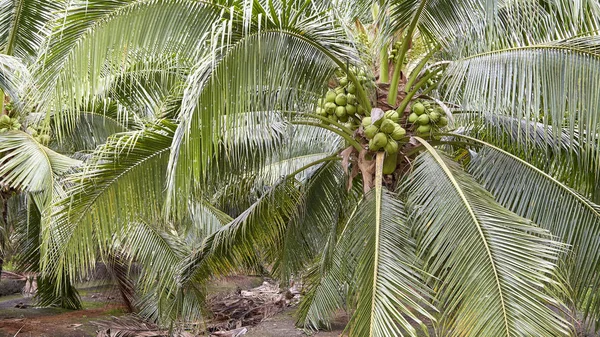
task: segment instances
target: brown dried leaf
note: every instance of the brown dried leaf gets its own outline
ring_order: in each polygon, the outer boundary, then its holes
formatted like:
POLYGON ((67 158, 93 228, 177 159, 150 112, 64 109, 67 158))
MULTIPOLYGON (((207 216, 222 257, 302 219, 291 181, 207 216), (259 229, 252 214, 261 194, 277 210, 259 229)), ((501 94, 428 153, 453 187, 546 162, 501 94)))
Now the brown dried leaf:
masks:
POLYGON ((369 154, 367 150, 363 149, 359 154, 358 161, 358 166, 362 174, 363 178, 363 189, 365 194, 369 192, 374 185, 375 161, 366 159, 366 155, 369 154))

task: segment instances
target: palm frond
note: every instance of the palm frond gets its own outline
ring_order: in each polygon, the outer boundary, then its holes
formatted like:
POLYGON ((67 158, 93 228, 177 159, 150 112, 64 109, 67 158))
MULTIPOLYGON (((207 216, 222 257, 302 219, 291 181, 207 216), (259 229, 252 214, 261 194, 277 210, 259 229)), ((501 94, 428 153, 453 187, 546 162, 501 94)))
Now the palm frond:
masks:
POLYGON ((67 157, 51 150, 35 141, 31 136, 26 133, 18 131, 8 131, 0 134, 0 183, 7 186, 34 194, 39 195, 40 207, 45 208, 51 200, 53 195, 54 185, 58 178, 67 172, 71 168, 80 164, 77 160, 67 157))
POLYGON ((181 124, 175 136, 172 158, 170 164, 168 189, 172 199, 179 195, 191 195, 191 180, 201 184, 205 179, 206 170, 218 150, 218 143, 222 133, 246 122, 244 113, 256 111, 266 111, 273 114, 280 113, 284 115, 289 111, 313 111, 317 97, 324 91, 326 82, 333 72, 336 64, 332 59, 332 54, 324 54, 323 49, 328 47, 310 39, 305 35, 280 30, 262 32, 247 36, 228 49, 227 53, 216 64, 212 56, 204 59, 197 69, 191 80, 182 104, 181 124))
POLYGON ((175 54, 184 59, 194 59, 196 54, 204 52, 203 44, 220 18, 224 8, 217 3, 205 1, 171 0, 147 1, 138 0, 118 1, 93 0, 71 5, 65 14, 54 20, 54 30, 45 47, 45 52, 35 73, 42 96, 40 100, 54 109, 57 123, 66 124, 67 128, 73 126, 78 107, 113 79, 105 76, 105 71, 125 62, 131 53, 154 55, 165 53, 175 54))
POLYGON ((245 268, 256 268, 257 256, 263 256, 267 264, 273 262, 273 257, 277 256, 279 244, 291 218, 297 216, 297 209, 301 196, 293 179, 282 179, 269 190, 250 207, 232 221, 204 240, 201 248, 190 254, 180 266, 180 281, 183 285, 196 281, 201 281, 213 276, 225 275, 233 271, 245 268))
POLYGON ((170 146, 175 125, 164 119, 143 130, 114 135, 104 146, 99 148, 86 168, 70 176, 71 185, 65 197, 55 202, 50 214, 45 218, 42 268, 48 273, 54 273, 59 279, 65 269, 74 277, 91 266, 95 260, 96 251, 99 246, 106 252, 104 245, 112 241, 113 235, 118 234, 121 226, 131 221, 159 219, 163 201, 164 181, 160 178, 165 176, 170 146))
POLYGON ((549 305, 560 307, 560 302, 544 292, 544 284, 552 283, 558 257, 564 247, 552 240, 549 232, 505 209, 456 164, 422 141, 428 150, 417 158, 416 165, 407 188, 410 216, 417 232, 419 251, 425 260, 426 271, 433 276, 430 281, 435 292, 436 306, 442 314, 439 320, 441 329, 452 335, 474 336, 556 336, 569 334, 569 324, 557 313, 552 310, 549 305))
POLYGON ((573 300, 577 308, 587 316, 597 318, 600 311, 600 297, 593 291, 600 283, 596 267, 599 259, 597 238, 600 231, 600 207, 556 179, 510 153, 485 143, 484 148, 478 152, 471 164, 470 169, 474 176, 495 196, 499 203, 516 213, 533 221, 569 245, 570 249, 561 262, 561 268, 564 268, 569 288, 572 292, 573 300))
POLYGON ((25 86, 31 79, 29 71, 25 65, 17 58, 8 55, 0 54, 0 88, 5 94, 9 96, 12 101, 16 103, 16 108, 19 109, 21 108, 25 86))
POLYGON ((0 48, 4 53, 18 57, 28 63, 32 62, 38 54, 41 46, 49 33, 48 24, 55 16, 57 10, 65 7, 66 2, 61 0, 7 0, 0 3, 0 48))
POLYGON ((350 334, 354 336, 382 337, 387 336, 419 336, 413 324, 419 324, 426 334, 427 328, 421 319, 434 320, 429 311, 433 309, 429 302, 429 291, 424 284, 419 260, 416 255, 416 246, 410 237, 410 230, 402 202, 392 196, 382 185, 382 176, 383 154, 379 153, 377 159, 377 169, 375 187, 358 208, 352 220, 357 222, 356 226, 363 229, 359 237, 365 238, 364 248, 359 257, 356 273, 357 285, 357 307, 351 319, 350 334))
POLYGON ((506 115, 520 120, 543 123, 543 132, 554 134, 547 139, 554 139, 555 152, 559 152, 564 144, 560 135, 563 129, 568 132, 570 144, 575 147, 574 139, 577 135, 577 143, 585 155, 579 158, 579 165, 586 167, 589 172, 594 172, 598 177, 598 146, 600 142, 596 130, 599 123, 597 111, 600 101, 600 96, 597 89, 600 77, 600 54, 593 49, 581 47, 581 39, 577 42, 570 41, 505 50, 474 56, 452 63, 447 70, 445 82, 449 89, 445 97, 450 101, 457 102, 467 111, 477 111, 485 115, 506 115))

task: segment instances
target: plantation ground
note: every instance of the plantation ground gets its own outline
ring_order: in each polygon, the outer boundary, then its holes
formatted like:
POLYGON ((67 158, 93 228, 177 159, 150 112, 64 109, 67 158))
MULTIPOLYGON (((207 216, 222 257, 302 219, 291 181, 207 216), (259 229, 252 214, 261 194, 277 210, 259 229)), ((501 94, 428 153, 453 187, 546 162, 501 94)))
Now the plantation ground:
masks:
MULTIPOLYGON (((30 337, 92 337, 97 335, 98 327, 92 322, 107 319, 113 316, 119 317, 125 314, 124 308, 120 303, 118 293, 109 286, 87 285, 79 290, 82 296, 84 309, 75 311, 53 308, 35 308, 30 306, 31 298, 24 298, 21 294, 0 297, 0 337, 11 337, 15 336, 30 337), (28 307, 22 308, 15 308, 21 303, 28 307)), ((295 337, 306 336, 303 331, 294 327, 293 308, 289 308, 274 316, 267 319, 256 326, 251 328, 244 337, 295 337)), ((235 277, 215 283, 211 288, 211 294, 227 293, 239 289, 249 289, 261 284, 263 279, 251 277, 235 277)), ((341 314, 335 323, 333 331, 320 332, 314 336, 320 337, 336 337, 340 336, 347 319, 341 314)))

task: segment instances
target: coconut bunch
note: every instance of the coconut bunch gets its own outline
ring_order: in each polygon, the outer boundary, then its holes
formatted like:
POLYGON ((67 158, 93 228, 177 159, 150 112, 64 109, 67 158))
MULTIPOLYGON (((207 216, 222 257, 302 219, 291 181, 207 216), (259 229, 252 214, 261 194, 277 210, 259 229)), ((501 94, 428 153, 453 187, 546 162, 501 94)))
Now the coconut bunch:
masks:
POLYGON ((369 141, 369 149, 372 151, 378 151, 383 150, 388 154, 397 153, 399 148, 398 141, 401 141, 406 135, 406 130, 399 124, 400 116, 396 110, 387 110, 381 118, 375 120, 371 117, 367 116, 362 119, 362 125, 364 129, 364 135, 369 141))
POLYGON ((399 51, 401 47, 401 42, 397 41, 392 46, 392 48, 388 56, 388 60, 392 62, 395 62, 398 56, 399 51))
POLYGON ((49 132, 48 127, 45 126, 29 125, 26 130, 28 134, 29 134, 38 142, 44 145, 46 145, 50 143, 51 139, 49 132))
MULTIPOLYGON (((338 122, 345 123, 345 126, 353 130, 357 129, 363 116, 369 113, 360 105, 356 96, 357 89, 357 85, 361 85, 364 87, 374 86, 374 79, 368 78, 364 72, 358 70, 357 74, 358 84, 353 83, 349 78, 342 73, 337 73, 341 75, 338 80, 338 84, 334 89, 329 89, 325 96, 317 101, 316 114, 320 116, 325 117, 331 122, 338 122)), ((322 122, 327 123, 327 121, 322 122)))
POLYGON ((19 130, 21 126, 17 118, 11 118, 10 116, 6 115, 1 115, 0 118, 0 132, 5 132, 11 130, 19 130))
POLYGON ((419 101, 411 105, 412 112, 408 117, 408 122, 413 124, 414 130, 417 135, 427 135, 434 131, 436 131, 440 128, 447 126, 448 120, 443 110, 438 106, 433 107, 428 101, 419 101))

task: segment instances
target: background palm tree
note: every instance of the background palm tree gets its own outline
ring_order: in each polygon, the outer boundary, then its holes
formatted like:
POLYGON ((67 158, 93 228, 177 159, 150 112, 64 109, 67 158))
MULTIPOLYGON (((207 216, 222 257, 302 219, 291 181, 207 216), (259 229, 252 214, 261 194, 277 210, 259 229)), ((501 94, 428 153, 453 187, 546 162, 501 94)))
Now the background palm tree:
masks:
MULTIPOLYGON (((46 203, 39 207, 41 267, 51 284, 63 290, 92 267, 97 259, 117 255, 141 264, 143 272, 136 284, 138 306, 144 315, 164 323, 190 321, 199 318, 206 280, 234 271, 260 269, 264 263, 282 282, 302 276, 306 290, 297 322, 308 329, 322 328, 340 307, 351 311, 349 330, 352 336, 415 336, 429 324, 442 336, 565 336, 573 333, 569 318, 579 314, 593 322, 600 313, 600 299, 594 290, 598 284, 600 215, 598 205, 598 127, 599 79, 598 27, 600 4, 594 0, 460 1, 393 0, 377 2, 287 1, 202 1, 180 0, 140 1, 97 1, 76 2, 53 14, 48 35, 29 69, 31 81, 12 95, 24 102, 23 112, 51 124, 55 150, 83 161, 83 165, 47 149, 26 151, 27 134, 15 131, 2 134, 0 172, 6 186, 42 195, 46 203), (350 84, 356 88, 355 116, 326 114, 317 102, 336 86, 339 94, 351 93, 350 84), (383 135, 389 145, 381 151, 365 129, 382 130, 384 110, 396 110, 384 118, 399 122, 407 136, 393 138, 383 135), (27 170, 42 157, 50 164, 42 175, 27 170), (416 123, 410 112, 421 113, 417 100, 431 109, 416 123)), ((8 94, 11 85, 1 82, 8 94)))

